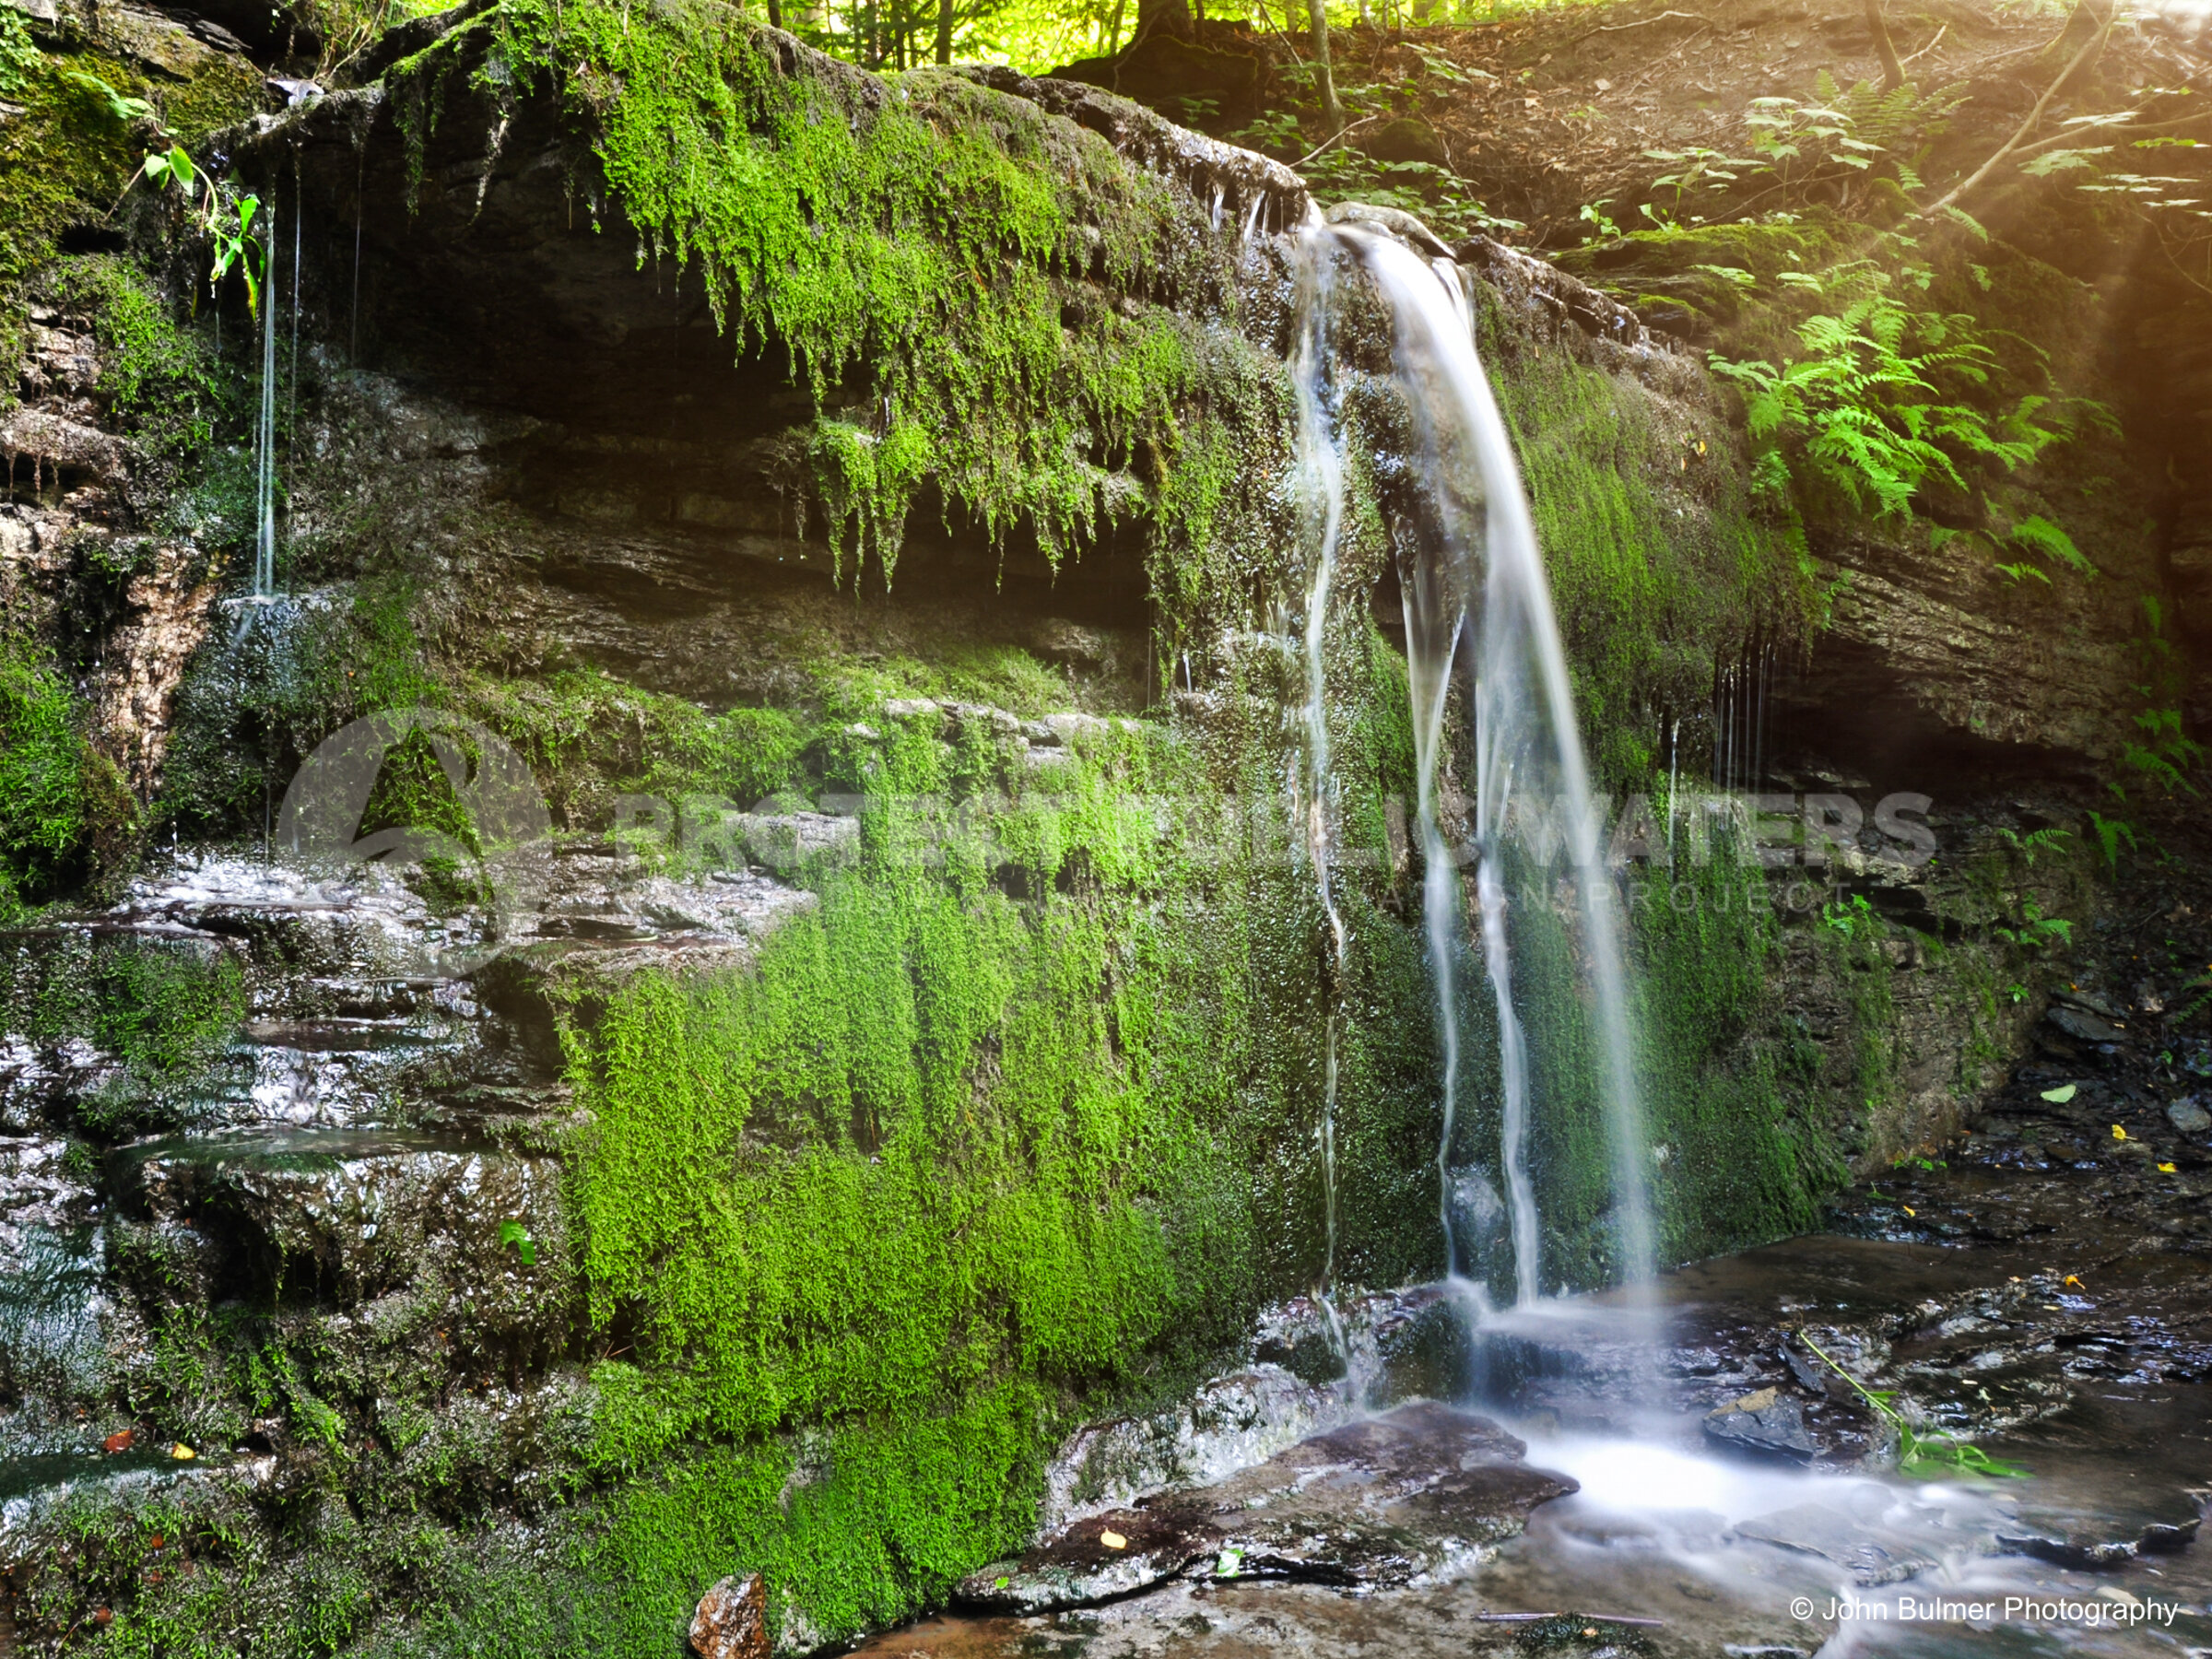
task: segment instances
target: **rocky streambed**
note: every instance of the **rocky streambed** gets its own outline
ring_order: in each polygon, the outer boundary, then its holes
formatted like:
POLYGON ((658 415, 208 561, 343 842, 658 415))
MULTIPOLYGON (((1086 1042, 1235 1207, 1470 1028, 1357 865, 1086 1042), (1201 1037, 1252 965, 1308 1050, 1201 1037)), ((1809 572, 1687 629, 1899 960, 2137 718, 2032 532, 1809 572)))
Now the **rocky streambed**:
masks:
MULTIPOLYGON (((1459 1361, 1478 1410, 1387 1403, 1224 1481, 1161 1488, 1063 1523, 1037 1549, 967 1581, 961 1596, 975 1611, 890 1633, 860 1651, 877 1654, 1393 1653, 1552 1651, 1677 1653, 2185 1653, 2212 1639, 2212 1567, 2196 1537, 2212 1476, 2212 1296, 2198 1260, 2157 1246, 2118 1250, 2079 1190, 1982 1168, 1924 1178, 1912 1194, 1933 1207, 1982 1204, 2005 1190, 2041 1224, 2033 1243, 1944 1248, 1830 1231, 1668 1274, 1650 1309, 1608 1295, 1479 1319, 1459 1361)), ((1458 1308, 1418 1294, 1355 1312, 1386 1326, 1371 1399, 1437 1379, 1441 1345, 1458 1347, 1458 1308)))
POLYGON ((1357 1300, 1341 1309, 1350 1382, 1318 1307, 1288 1303, 1262 1329, 1256 1369, 1218 1382, 1180 1416, 1092 1426, 1063 1449, 1043 1540, 960 1587, 969 1611, 888 1634, 861 1651, 887 1655, 1583 1653, 1769 1654, 2194 1653, 2212 1641, 2212 1559, 2197 1535, 2212 1487, 2212 1139, 2154 962, 2194 960, 2188 896, 2170 890, 2136 925, 2097 929, 2024 1060, 1959 1143, 1910 1157, 1838 1197, 1823 1231, 1673 1271, 1646 1297, 1620 1291, 1494 1312, 1450 1286, 1357 1300))

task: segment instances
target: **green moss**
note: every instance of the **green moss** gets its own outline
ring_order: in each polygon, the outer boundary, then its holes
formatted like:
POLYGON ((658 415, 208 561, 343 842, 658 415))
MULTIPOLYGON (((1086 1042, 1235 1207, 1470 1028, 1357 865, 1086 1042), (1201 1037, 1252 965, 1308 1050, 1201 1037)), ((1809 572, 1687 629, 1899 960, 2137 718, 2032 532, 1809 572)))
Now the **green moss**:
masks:
POLYGON ((0 59, 10 89, 4 95, 20 110, 0 124, 0 397, 13 398, 15 359, 21 347, 23 285, 52 261, 61 231, 74 224, 105 221, 141 158, 129 129, 111 111, 108 96, 81 76, 102 82, 117 94, 151 100, 171 129, 188 144, 260 106, 260 73, 252 65, 223 62, 184 83, 156 79, 66 29, 44 40, 41 51, 18 10, 0 12, 0 59))
POLYGON ((1595 774, 1606 785, 1638 787, 1660 761, 1658 736, 1667 718, 1705 710, 1715 662, 1737 660, 1749 641, 1803 638, 1811 621, 1812 594, 1792 541, 1753 508, 1737 439, 1713 411, 1660 400, 1634 382, 1578 363, 1565 350, 1535 348, 1486 300, 1480 313, 1481 342, 1515 443, 1572 669, 1578 712, 1595 774))
POLYGON ((151 1127, 171 1127, 189 1119, 212 1074, 227 1064, 247 1002, 242 973, 231 957, 155 940, 26 931, 0 947, 0 1016, 8 1030, 42 1044, 81 1040, 118 1068, 69 1105, 76 1126, 94 1139, 109 1142, 151 1127))
POLYGON ((45 276, 41 284, 55 305, 89 322, 100 353, 100 371, 96 392, 118 424, 159 454, 180 455, 203 448, 210 437, 218 390, 213 357, 204 338, 176 324, 165 299, 140 269, 117 255, 96 254, 64 258, 45 276))
POLYGON ((13 905, 19 897, 48 895, 86 875, 96 834, 122 827, 96 822, 95 812, 117 810, 112 767, 89 747, 85 735, 87 714, 82 701, 42 649, 18 637, 0 638, 0 900, 13 905))
POLYGON ((670 5, 641 16, 603 1, 507 0, 394 72, 393 81, 418 159, 451 76, 467 64, 477 88, 500 101, 554 86, 646 258, 670 258, 700 273, 717 318, 741 349, 784 350, 821 410, 804 446, 815 496, 840 552, 876 559, 888 582, 912 501, 924 480, 996 538, 1020 522, 1055 564, 1135 497, 1163 547, 1215 512, 1225 480, 1214 460, 1225 445, 1251 463, 1255 435, 1282 444, 1281 397, 1253 401, 1248 347, 1189 319, 1208 311, 1233 316, 1229 240, 1207 229, 1186 192, 1123 160, 1103 138, 952 72, 927 70, 882 80, 812 57, 789 69, 753 29, 717 6, 670 5), (1112 303, 1089 277, 1122 294, 1176 294, 1181 307, 1112 303), (1151 491, 1116 490, 1113 480, 1142 457, 1154 474, 1151 491), (1214 482, 1177 488, 1186 448, 1214 482))
POLYGON ((1783 1086, 1793 1057, 1774 1034, 1783 933, 1764 871, 1739 853, 1732 838, 1720 837, 1711 861, 1653 868, 1631 910, 1649 1138, 1666 1152, 1651 1169, 1663 1259, 1677 1261, 1804 1230, 1818 1220, 1818 1200, 1846 1175, 1797 1097, 1783 1086))

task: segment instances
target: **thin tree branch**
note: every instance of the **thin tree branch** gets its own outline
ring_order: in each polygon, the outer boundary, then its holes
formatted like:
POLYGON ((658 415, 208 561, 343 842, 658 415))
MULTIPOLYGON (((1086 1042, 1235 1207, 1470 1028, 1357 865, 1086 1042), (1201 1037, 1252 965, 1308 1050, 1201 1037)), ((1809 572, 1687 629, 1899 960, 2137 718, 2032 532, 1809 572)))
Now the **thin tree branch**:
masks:
POLYGON ((1336 142, 1361 127, 1382 117, 1378 113, 1369 115, 1348 124, 1331 135, 1311 152, 1290 165, 1293 172, 1315 159, 1336 142))
POLYGON ((1910 64, 1927 54, 1937 45, 1947 32, 1947 22, 1939 28, 1935 37, 1925 45, 1901 60, 1902 64, 1910 64))
POLYGON ((2080 124, 2022 146, 2015 153, 2016 157, 2032 154, 2088 135, 2104 134, 2123 137, 2139 134, 2153 134, 2212 118, 2212 110, 2205 110, 2191 115, 2153 124, 2129 124, 2124 118, 2127 112, 2080 124))
POLYGON ((1600 32, 1614 32, 1641 28, 1672 18, 1688 18, 1712 27, 1712 20, 1699 14, 1669 9, 1651 18, 1626 24, 1599 26, 1584 31, 1570 40, 1560 50, 1568 50, 1600 32))
POLYGON ((1915 217, 1924 220, 1936 217, 1977 186, 2018 148, 2037 125, 2048 107, 2060 89, 2092 53, 2100 49, 2109 33, 2117 7, 2076 53, 2037 101, 2028 116, 2013 135, 1981 168, 1935 204, 1915 217))

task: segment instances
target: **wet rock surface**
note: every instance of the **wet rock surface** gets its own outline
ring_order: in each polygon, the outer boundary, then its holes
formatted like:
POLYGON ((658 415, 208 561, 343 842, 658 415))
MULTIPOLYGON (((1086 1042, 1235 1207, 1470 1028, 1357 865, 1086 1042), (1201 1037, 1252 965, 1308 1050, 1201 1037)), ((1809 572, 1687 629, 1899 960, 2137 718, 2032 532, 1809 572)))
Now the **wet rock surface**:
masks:
POLYGON ((1040 1532, 1048 1535, 1070 1522, 1123 1506, 1175 1487, 1201 1487, 1270 1458, 1309 1435, 1338 1426, 1354 1414, 1343 1389, 1308 1382, 1277 1365, 1265 1364, 1206 1382, 1178 1410, 1140 1417, 1120 1418, 1087 1425, 1063 1444, 1046 1472, 1047 1494, 1040 1523, 1040 1532))
MULTIPOLYGON (((1408 1574, 1389 1595, 1347 1600, 1324 1578, 1262 1585, 1219 1578, 1223 1510, 1189 1510, 1171 1488, 1065 1527, 978 1592, 995 1615, 928 1624, 864 1652, 980 1656, 1050 1649, 1080 1655, 1519 1652, 1532 1616, 1567 1613, 1581 1647, 1614 1641, 1605 1612, 1657 1621, 1632 1630, 1653 1653, 1814 1653, 1850 1622, 1889 1621, 1961 1651, 2136 1652, 2212 1642, 2212 1570, 2199 1535, 2212 1475, 2212 1292, 2202 1226, 2212 1156, 2194 1113, 2212 1056, 2174 1016, 2205 950, 2194 894, 2168 891, 2141 931, 2093 929, 2054 985, 2051 1006, 2101 1021, 2117 1040, 2088 1050, 2060 1030, 1996 1088, 1961 1138, 1909 1155, 1835 1201, 1828 1231, 1681 1268, 1660 1280, 1655 1316, 1616 1293, 1470 1319, 1465 1304, 1433 1288, 1344 1300, 1339 1311, 1366 1397, 1386 1402, 1417 1384, 1471 1398, 1530 1448, 1513 1468, 1550 1468, 1579 1488, 1527 1512, 1524 1531, 1430 1583, 1408 1574), (2175 968, 2147 973, 2150 930, 2175 968), (1944 1598, 1985 1613, 1913 1613, 1944 1598)), ((1258 1351, 1319 1389, 1344 1370, 1318 1306, 1294 1300, 1263 1321, 1258 1351)), ((1379 1420, 1416 1423, 1428 1406, 1379 1420)))
POLYGON ((1576 1489, 1573 1480, 1525 1464, 1525 1445, 1487 1418, 1422 1402, 1310 1437, 1258 1465, 1209 1486, 1169 1489, 1135 1507, 1112 1509, 1067 1524, 1017 1560, 994 1564, 961 1581, 956 1598, 969 1606, 1029 1613, 1108 1601, 1180 1577, 1288 1579, 1373 1588, 1400 1586, 1450 1570, 1522 1528, 1531 1509, 1576 1489))
MULTIPOLYGON (((252 1533, 269 1506, 316 1509, 347 1480, 429 1493, 440 1513, 528 1515, 558 1495, 590 1432, 594 1394, 581 1374, 578 1250, 559 1145, 571 1113, 548 999, 605 992, 648 967, 678 974, 738 961, 814 899, 749 866, 689 876, 604 837, 541 843, 499 908, 450 904, 420 890, 417 866, 286 865, 252 851, 200 851, 156 860, 105 907, 50 911, 1 936, 0 1278, 0 1571, 65 1572, 65 1529, 172 1498, 252 1533), (260 1382, 211 1377, 205 1326, 178 1323, 180 1307, 212 1320, 252 1320, 260 1382), (339 1440, 335 1396, 362 1437, 339 1440)), ((750 1638, 732 1625, 730 1653, 767 1653, 758 1618, 750 1638)))
POLYGON ((688 1634, 688 1650, 700 1659, 767 1659, 771 1650, 766 1616, 767 1597, 763 1577, 756 1572, 748 1577, 730 1577, 718 1582, 700 1599, 688 1634))

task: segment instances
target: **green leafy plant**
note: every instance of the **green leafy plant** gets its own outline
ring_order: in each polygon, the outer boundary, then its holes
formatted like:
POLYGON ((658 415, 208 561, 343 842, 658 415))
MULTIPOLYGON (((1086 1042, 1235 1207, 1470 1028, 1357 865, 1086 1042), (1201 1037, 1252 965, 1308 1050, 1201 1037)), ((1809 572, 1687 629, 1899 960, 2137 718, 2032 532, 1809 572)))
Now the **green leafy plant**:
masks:
POLYGON ((28 22, 23 14, 11 7, 0 8, 0 96, 19 96, 27 88, 32 76, 41 65, 42 57, 29 33, 28 22))
POLYGON ((1797 1340, 1844 1381, 1896 1437, 1898 1465, 1900 1472, 1931 1477, 1945 1474, 1974 1475, 1989 1477, 2020 1477, 2029 1473, 2024 1467, 1993 1458, 1975 1445, 1949 1435, 1924 1436, 1915 1432, 1892 1403, 1898 1396, 1897 1390, 1870 1390, 1801 1329, 1794 1333, 1797 1340))
POLYGON ((2023 896, 2020 904, 2021 918, 2017 927, 1995 925, 1991 930, 1994 936, 2023 948, 2035 949, 2055 943, 2062 945, 2070 942, 2072 923, 2066 919, 2044 915, 2037 900, 2031 894, 2023 896))
POLYGON ((2185 774, 2202 764, 2205 757, 2203 747, 2185 735, 2179 709, 2157 708, 2139 711, 2132 718, 2144 737, 2126 741, 2123 752, 2124 763, 2168 793, 2181 793, 2194 796, 2198 792, 2185 774))
POLYGON ((2108 818, 2091 809, 2088 815, 2108 868, 2116 873, 2120 844, 2124 840, 2131 853, 2139 851, 2135 829, 2129 821, 2117 818, 2108 818))
POLYGON ((246 285, 250 314, 257 316, 265 257, 254 227, 261 206, 255 194, 241 195, 198 167, 182 147, 173 144, 165 151, 147 152, 139 172, 158 189, 172 188, 182 197, 195 229, 213 245, 209 286, 212 292, 234 267, 239 270, 246 285))
POLYGON ((510 1218, 500 1220, 498 1231, 498 1241, 501 1249, 513 1248, 521 1264, 527 1266, 535 1265, 535 1246, 525 1225, 518 1220, 510 1218))
POLYGON ((1837 306, 1805 318, 1794 330, 1806 353, 1781 363, 1712 357, 1712 369, 1743 388, 1758 488, 1779 496, 1794 482, 1825 484, 1877 518, 1910 518, 1915 495, 1933 481, 1969 489, 1959 461, 1971 456, 2018 469, 2069 433, 2043 396, 2023 395, 2007 410, 1994 414, 1967 397, 1990 383, 1996 355, 1968 315, 1910 307, 1897 293, 1900 280, 1924 289, 1931 278, 1924 269, 1891 272, 1871 259, 1858 259, 1822 274, 1783 272, 1779 283, 1814 292, 1837 306))
POLYGON ((1645 158, 1664 162, 1673 170, 1653 179, 1653 190, 1672 190, 1672 212, 1678 217, 1684 198, 1693 190, 1725 191, 1758 165, 1754 159, 1731 157, 1709 147, 1695 146, 1677 150, 1650 149, 1643 152, 1645 158))
POLYGON ((1888 167, 1901 189, 1917 189, 1921 182, 1916 170, 1903 153, 1904 141, 1923 141, 1939 135, 1966 95, 1964 86, 1953 86, 1924 94, 1910 82, 1885 92, 1867 80, 1843 89, 1825 69, 1816 78, 1812 101, 1776 96, 1752 100, 1745 114, 1749 147, 1772 171, 1779 186, 1797 191, 1839 176, 1870 176, 1888 167))
POLYGON ((154 119, 156 112, 152 104, 144 99, 121 93, 100 76, 78 70, 64 70, 64 77, 89 95, 95 103, 110 120, 125 125, 143 119, 154 119))
POLYGON ((2058 852, 2070 838, 2068 831, 2051 827, 2036 830, 2022 835, 2006 827, 1998 826, 1995 832, 2007 847, 2020 853, 2026 865, 2032 867, 2040 852, 2058 852))
POLYGON ((1820 925, 1851 939, 1877 936, 1881 929, 1881 919, 1864 894, 1853 894, 1846 900, 1823 904, 1820 918, 1820 925))

